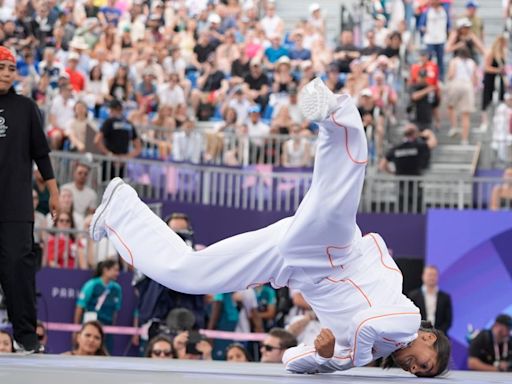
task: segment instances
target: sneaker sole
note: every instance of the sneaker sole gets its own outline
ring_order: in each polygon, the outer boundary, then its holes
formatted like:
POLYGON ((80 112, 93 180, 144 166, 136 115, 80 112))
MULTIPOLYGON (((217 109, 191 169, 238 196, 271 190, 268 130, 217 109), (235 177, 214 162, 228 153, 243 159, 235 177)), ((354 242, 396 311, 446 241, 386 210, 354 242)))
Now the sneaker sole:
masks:
POLYGON ((104 213, 110 202, 115 191, 121 186, 125 184, 123 180, 120 179, 112 188, 113 189, 109 190, 108 186, 106 191, 103 198, 104 201, 106 196, 106 201, 101 203, 102 208, 100 212, 98 212, 98 216, 93 218, 93 223, 91 237, 95 240, 96 240, 94 235, 96 231, 96 227, 101 217, 104 213))

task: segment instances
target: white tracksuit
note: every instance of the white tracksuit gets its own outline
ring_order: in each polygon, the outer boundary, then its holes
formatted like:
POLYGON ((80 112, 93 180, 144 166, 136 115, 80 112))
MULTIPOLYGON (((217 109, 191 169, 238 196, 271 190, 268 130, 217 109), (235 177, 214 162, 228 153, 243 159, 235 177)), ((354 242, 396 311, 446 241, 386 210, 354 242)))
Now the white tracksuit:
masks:
POLYGON ((420 312, 402 293, 402 276, 380 236, 376 234, 362 235, 355 221, 367 163, 367 143, 358 111, 348 94, 339 97, 339 106, 320 126, 312 185, 294 216, 279 221, 265 228, 235 236, 216 243, 200 251, 193 251, 159 218, 141 201, 130 186, 122 186, 116 191, 105 213, 105 220, 108 236, 124 259, 152 279, 174 290, 195 294, 230 292, 269 282, 275 287, 287 285, 300 290, 317 315, 323 327, 331 329, 336 337, 336 346, 333 358, 325 359, 317 355, 313 347, 301 345, 286 351, 283 359, 287 369, 294 372, 326 372, 364 365, 377 358, 385 356, 415 339, 420 323, 420 312))

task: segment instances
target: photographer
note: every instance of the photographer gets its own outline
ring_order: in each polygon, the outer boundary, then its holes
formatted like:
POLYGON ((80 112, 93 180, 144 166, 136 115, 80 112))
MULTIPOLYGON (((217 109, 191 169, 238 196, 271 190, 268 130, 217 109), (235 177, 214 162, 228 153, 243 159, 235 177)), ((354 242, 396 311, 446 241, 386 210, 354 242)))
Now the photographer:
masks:
POLYGON ((212 344, 200 335, 198 331, 190 330, 192 331, 183 331, 176 336, 173 341, 175 351, 178 359, 191 360, 212 360, 212 344))
POLYGON ((418 78, 416 83, 411 86, 410 93, 410 102, 407 111, 410 115, 410 120, 414 122, 420 131, 432 128, 432 117, 434 108, 439 105, 436 87, 428 83, 428 74, 426 69, 421 69, 418 73, 418 78))
POLYGON ((512 370, 512 341, 510 337, 510 333, 512 326, 512 318, 505 314, 501 314, 495 318, 494 324, 491 329, 480 331, 476 337, 472 340, 469 348, 468 367, 470 370, 507 372, 512 370))

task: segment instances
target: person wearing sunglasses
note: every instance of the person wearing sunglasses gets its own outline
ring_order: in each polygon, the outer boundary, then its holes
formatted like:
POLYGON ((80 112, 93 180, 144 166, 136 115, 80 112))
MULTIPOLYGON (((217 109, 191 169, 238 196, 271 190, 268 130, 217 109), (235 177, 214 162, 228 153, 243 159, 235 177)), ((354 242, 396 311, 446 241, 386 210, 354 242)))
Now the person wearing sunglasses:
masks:
POLYGON ((161 334, 156 336, 150 340, 146 349, 145 356, 149 358, 164 359, 174 359, 175 356, 172 339, 166 335, 161 334))
POLYGON ((172 289, 192 294, 234 292, 269 282, 275 288, 286 286, 299 290, 310 305, 324 328, 313 345, 292 347, 284 353, 283 360, 288 371, 299 373, 330 372, 364 366, 377 359, 392 356, 397 364, 412 374, 431 377, 444 373, 450 360, 451 344, 443 332, 421 323, 420 310, 402 293, 403 277, 381 236, 373 233, 363 236, 356 219, 368 161, 368 146, 360 115, 350 94, 334 95, 319 77, 302 88, 298 103, 307 120, 318 122, 319 128, 313 176, 310 188, 293 217, 285 218, 265 228, 228 238, 199 251, 193 250, 138 198, 136 190, 117 177, 108 186, 90 228, 91 237, 97 242, 107 235, 125 261, 152 279, 172 289))
POLYGON ((281 363, 283 358, 284 352, 289 348, 297 346, 297 340, 292 334, 285 330, 280 328, 272 328, 268 333, 262 344, 260 349, 261 355, 261 363, 281 363))

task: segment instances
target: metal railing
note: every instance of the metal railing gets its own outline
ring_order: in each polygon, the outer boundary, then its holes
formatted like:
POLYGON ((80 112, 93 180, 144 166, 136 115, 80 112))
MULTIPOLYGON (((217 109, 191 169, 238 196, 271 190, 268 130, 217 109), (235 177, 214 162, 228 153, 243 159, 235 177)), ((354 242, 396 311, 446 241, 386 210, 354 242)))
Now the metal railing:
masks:
MULTIPOLYGON (((101 191, 112 177, 119 175, 125 178, 137 191, 142 198, 148 201, 173 201, 232 208, 265 211, 281 211, 292 212, 298 207, 311 184, 312 172, 308 172, 277 169, 267 165, 256 165, 235 168, 197 165, 137 159, 127 161, 101 156, 91 156, 92 174, 91 184, 101 191), (114 171, 105 176, 105 169, 114 171)), ((495 187, 500 189, 502 208, 510 209, 512 198, 512 184, 500 178, 478 177, 467 176, 456 178, 451 175, 430 175, 413 177, 388 175, 369 171, 363 188, 359 210, 361 212, 404 213, 425 213, 428 208, 473 209, 489 209, 491 196, 495 187)), ((83 156, 65 152, 54 152, 52 156, 59 183, 70 181, 63 175, 70 175, 74 165, 78 160, 83 160, 83 156)))

